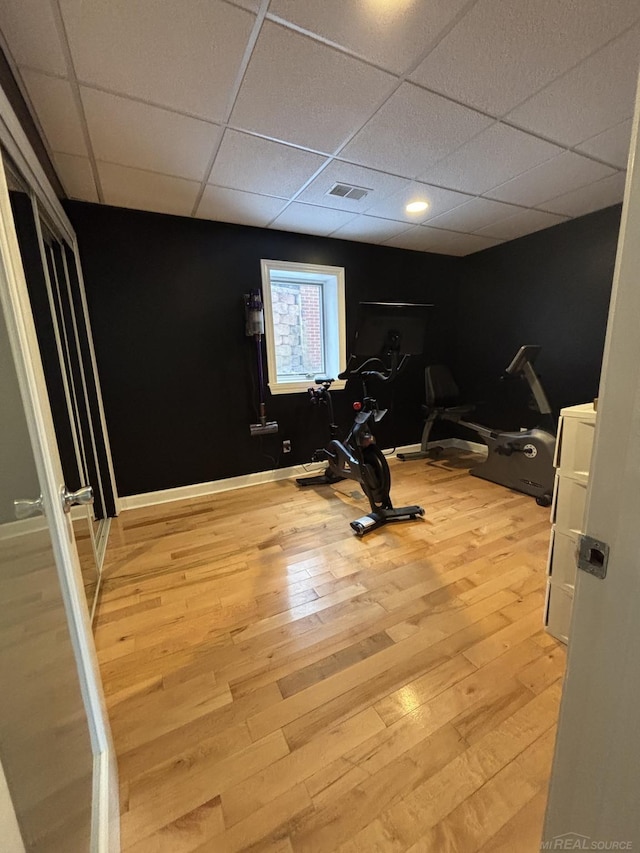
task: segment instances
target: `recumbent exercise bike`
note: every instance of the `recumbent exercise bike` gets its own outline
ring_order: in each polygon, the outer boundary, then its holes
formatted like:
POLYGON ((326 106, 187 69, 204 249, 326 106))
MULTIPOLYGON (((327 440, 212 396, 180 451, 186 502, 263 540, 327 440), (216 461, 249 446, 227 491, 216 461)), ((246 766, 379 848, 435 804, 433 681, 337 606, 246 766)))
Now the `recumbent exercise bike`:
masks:
MULTIPOLYGON (((488 427, 464 419, 475 410, 475 405, 459 405, 460 392, 448 368, 443 365, 432 365, 425 368, 426 406, 427 417, 423 431, 420 451, 397 455, 403 461, 426 458, 435 455, 429 445, 431 430, 436 420, 444 420, 458 424, 475 432, 488 446, 487 459, 470 470, 472 475, 535 497, 537 504, 548 507, 552 500, 555 472, 553 462, 556 438, 554 433, 538 427, 516 431, 506 431, 488 427)), ((535 345, 521 346, 505 371, 506 376, 521 377, 528 385, 538 414, 553 427, 552 410, 533 365, 542 347, 535 345)))
POLYGON ((375 442, 373 428, 386 414, 387 409, 379 409, 376 399, 370 395, 368 384, 373 379, 386 383, 392 382, 405 367, 410 356, 422 353, 424 344, 425 310, 432 306, 394 303, 360 303, 361 318, 354 348, 346 369, 338 378, 359 377, 362 383, 362 400, 354 403, 355 417, 352 427, 343 442, 338 440, 330 389, 333 379, 316 379, 317 388, 309 388, 312 403, 327 406, 330 423, 330 440, 328 446, 313 453, 312 462, 327 461, 327 466, 323 474, 296 480, 301 487, 332 484, 350 478, 358 482, 369 501, 371 512, 351 522, 350 527, 360 536, 390 521, 415 519, 424 515, 424 509, 417 505, 394 508, 390 496, 391 476, 386 458, 375 442))

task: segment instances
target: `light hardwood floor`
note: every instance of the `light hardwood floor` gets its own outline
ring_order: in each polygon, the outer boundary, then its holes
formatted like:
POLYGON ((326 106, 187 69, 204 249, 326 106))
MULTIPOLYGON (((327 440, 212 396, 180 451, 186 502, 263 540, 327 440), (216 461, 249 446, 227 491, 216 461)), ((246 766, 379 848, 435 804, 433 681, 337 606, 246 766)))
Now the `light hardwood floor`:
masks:
POLYGON ((287 481, 124 513, 112 526, 95 634, 120 770, 123 849, 129 853, 221 853, 243 851, 330 853, 484 851, 538 851, 566 650, 541 629, 550 514, 529 498, 467 475, 472 456, 450 450, 439 462, 392 462, 394 503, 422 503, 425 520, 387 526, 359 540, 347 523, 367 511, 365 499, 354 482, 304 491, 287 481))

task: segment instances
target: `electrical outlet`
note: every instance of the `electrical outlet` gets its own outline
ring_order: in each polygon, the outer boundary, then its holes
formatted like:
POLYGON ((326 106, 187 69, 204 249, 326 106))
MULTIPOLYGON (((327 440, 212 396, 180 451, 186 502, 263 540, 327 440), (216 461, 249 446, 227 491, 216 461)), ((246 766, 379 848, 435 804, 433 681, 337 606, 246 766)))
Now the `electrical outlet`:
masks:
POLYGON ((282 452, 286 454, 291 452, 291 441, 289 440, 283 440, 282 445, 282 452))

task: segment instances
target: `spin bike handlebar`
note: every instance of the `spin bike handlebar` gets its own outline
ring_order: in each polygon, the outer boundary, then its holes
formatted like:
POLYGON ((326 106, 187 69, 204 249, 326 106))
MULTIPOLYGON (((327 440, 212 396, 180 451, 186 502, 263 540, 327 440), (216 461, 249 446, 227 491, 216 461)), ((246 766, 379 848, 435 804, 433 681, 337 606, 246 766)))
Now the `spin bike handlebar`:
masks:
POLYGON ((393 381, 398 374, 402 371, 409 357, 407 354, 403 354, 399 361, 397 353, 393 352, 391 358, 391 366, 388 368, 380 358, 374 357, 366 359, 362 364, 357 367, 351 367, 357 356, 350 356, 349 362, 345 370, 338 375, 340 379, 347 379, 353 376, 360 376, 364 378, 375 378, 382 382, 386 382, 393 381), (374 364, 380 366, 380 370, 370 369, 374 364))

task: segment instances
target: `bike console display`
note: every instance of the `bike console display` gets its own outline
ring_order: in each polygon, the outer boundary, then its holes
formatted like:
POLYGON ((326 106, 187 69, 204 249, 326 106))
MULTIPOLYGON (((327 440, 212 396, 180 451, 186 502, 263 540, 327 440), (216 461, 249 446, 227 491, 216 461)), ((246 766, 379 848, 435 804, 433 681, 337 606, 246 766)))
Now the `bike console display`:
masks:
POLYGON ((359 306, 358 324, 353 347, 352 354, 357 357, 384 356, 393 351, 400 355, 421 355, 424 351, 426 319, 428 310, 434 306, 429 304, 362 302, 359 306))

